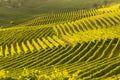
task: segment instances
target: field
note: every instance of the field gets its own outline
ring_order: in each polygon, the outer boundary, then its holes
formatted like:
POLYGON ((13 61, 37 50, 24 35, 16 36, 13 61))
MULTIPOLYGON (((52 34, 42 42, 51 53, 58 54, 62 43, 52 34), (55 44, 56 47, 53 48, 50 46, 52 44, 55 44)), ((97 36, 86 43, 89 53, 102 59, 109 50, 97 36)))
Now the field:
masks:
POLYGON ((120 4, 110 6, 96 9, 83 9, 71 11, 66 11, 62 12, 41 14, 36 17, 36 18, 28 20, 20 24, 5 28, 4 27, 0 28, 0 80, 119 80, 120 78, 120 22, 120 4))

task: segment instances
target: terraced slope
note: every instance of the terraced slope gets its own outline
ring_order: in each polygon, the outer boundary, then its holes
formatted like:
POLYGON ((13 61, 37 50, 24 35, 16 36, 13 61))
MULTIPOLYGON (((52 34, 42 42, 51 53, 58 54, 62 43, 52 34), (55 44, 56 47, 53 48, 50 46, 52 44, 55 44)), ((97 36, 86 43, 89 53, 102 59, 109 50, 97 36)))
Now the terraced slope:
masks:
MULTIPOLYGON (((78 76, 78 78, 84 78, 88 79, 101 77, 106 77, 110 75, 113 75, 113 72, 117 74, 120 73, 116 70, 119 70, 119 62, 120 64, 119 55, 120 55, 119 52, 120 44, 118 39, 114 39, 112 40, 102 41, 98 42, 98 41, 94 43, 92 42, 80 44, 77 44, 73 46, 67 45, 66 47, 58 46, 60 47, 50 48, 46 50, 35 51, 32 53, 27 53, 27 54, 16 57, 8 58, 8 57, 1 59, 0 60, 0 69, 5 69, 9 70, 16 69, 20 69, 25 67, 30 68, 40 68, 49 66, 53 65, 57 66, 62 70, 63 68, 67 68, 67 71, 68 69, 70 73, 73 73, 80 70, 80 72, 78 76), (86 66, 85 66, 86 64, 88 65, 86 66), (104 74, 102 73, 105 72, 104 74), (89 63, 89 66, 88 64, 89 63), (105 74, 106 73, 108 74, 105 74)), ((46 68, 45 71, 47 70, 46 68)), ((49 73, 49 70, 48 71, 49 73)))
POLYGON ((77 63, 84 61, 88 62, 96 60, 100 60, 106 58, 110 58, 115 56, 119 56, 118 49, 120 45, 119 40, 117 39, 112 39, 114 40, 101 41, 91 42, 79 44, 79 43, 72 46, 70 45, 66 45, 66 47, 61 46, 57 47, 50 48, 46 49, 47 50, 42 49, 39 51, 33 51, 35 52, 25 54, 15 58, 15 61, 13 56, 13 58, 4 58, 0 60, 0 63, 2 67, 0 67, 1 69, 4 68, 2 69, 9 68, 19 68, 26 67, 30 68, 42 66, 48 65, 47 66, 51 65, 68 64, 75 63, 79 62, 77 63), (117 55, 114 55, 115 54, 117 55))
POLYGON ((114 12, 118 10, 119 10, 119 4, 117 5, 105 8, 95 9, 81 10, 71 11, 56 13, 52 13, 37 15, 40 16, 32 20, 19 25, 17 27, 21 25, 31 26, 35 26, 49 24, 53 24, 64 23, 69 21, 70 22, 85 18, 93 16, 100 15, 105 13, 109 13, 114 12))
POLYGON ((32 38, 33 39, 45 37, 50 36, 50 37, 55 33, 52 27, 41 28, 39 27, 22 27, 24 28, 19 28, 5 29, 1 29, 0 32, 1 37, 0 38, 0 45, 6 45, 7 44, 8 45, 16 43, 19 43, 23 41, 30 40, 30 42, 32 38))
MULTIPOLYGON (((35 69, 41 69, 41 73, 50 74, 52 71, 52 67, 54 66, 58 68, 62 71, 63 69, 67 69, 70 75, 71 74, 78 73, 76 80, 81 79, 81 78, 86 80, 97 79, 101 79, 120 74, 120 55, 120 14, 119 16, 120 10, 114 6, 113 10, 112 8, 107 8, 108 11, 105 12, 106 8, 98 9, 99 12, 99 10, 104 12, 103 14, 99 14, 95 12, 96 15, 94 15, 80 19, 79 15, 82 13, 76 12, 77 15, 72 15, 75 14, 74 12, 69 15, 70 17, 65 18, 66 23, 57 23, 55 19, 60 17, 62 19, 61 15, 65 15, 64 13, 60 14, 57 18, 51 16, 51 14, 48 20, 43 18, 45 22, 45 24, 42 24, 41 20, 36 19, 39 21, 37 23, 33 21, 28 24, 23 24, 22 23, 20 27, 15 27, 3 29, 0 29, 0 41, 0 70, 6 69, 7 70, 21 70, 26 67, 26 68, 35 69), (48 21, 48 23, 50 18, 50 22, 52 24, 47 23, 46 22, 47 21, 48 21), (70 20, 72 21, 66 21, 68 20, 66 19, 70 20), (51 22, 53 19, 53 23, 51 22)), ((87 9, 85 14, 89 14, 89 9, 87 12, 87 9)))
POLYGON ((106 28, 117 25, 118 24, 119 24, 120 19, 119 10, 116 12, 106 13, 101 15, 93 16, 88 18, 80 19, 82 20, 77 20, 73 22, 68 22, 63 24, 55 25, 55 27, 54 28, 56 33, 60 35, 64 35, 71 34, 83 31, 91 30, 95 29, 106 28))

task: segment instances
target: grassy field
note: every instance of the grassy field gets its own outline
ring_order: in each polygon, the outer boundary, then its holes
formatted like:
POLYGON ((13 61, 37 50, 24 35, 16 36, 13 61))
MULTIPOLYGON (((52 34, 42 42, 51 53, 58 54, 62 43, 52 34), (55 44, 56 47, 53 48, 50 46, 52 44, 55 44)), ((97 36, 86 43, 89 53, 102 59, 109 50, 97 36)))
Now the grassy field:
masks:
MULTIPOLYGON (((49 12, 43 11, 39 11, 32 7, 33 11, 29 8, 23 7, 25 8, 11 8, 9 9, 5 7, 1 7, 2 12, 0 12, 1 16, 1 25, 4 25, 0 29, 0 80, 119 80, 120 70, 120 4, 113 4, 109 6, 99 8, 95 8, 73 9, 69 9, 61 11, 57 10, 49 12), (11 26, 5 28, 4 26, 11 26), (19 18, 21 20, 16 20, 19 18), (16 16, 18 17, 11 17, 16 16), (21 13, 22 10, 22 15, 21 13)), ((89 0, 88 3, 92 3, 89 0)))
POLYGON ((12 8, 0 7, 0 11, 1 9, 0 14, 0 25, 4 27, 7 27, 15 25, 29 20, 35 18, 34 15, 34 13, 32 13, 31 9, 23 8, 12 8), (9 23, 12 21, 14 21, 14 24, 9 23))

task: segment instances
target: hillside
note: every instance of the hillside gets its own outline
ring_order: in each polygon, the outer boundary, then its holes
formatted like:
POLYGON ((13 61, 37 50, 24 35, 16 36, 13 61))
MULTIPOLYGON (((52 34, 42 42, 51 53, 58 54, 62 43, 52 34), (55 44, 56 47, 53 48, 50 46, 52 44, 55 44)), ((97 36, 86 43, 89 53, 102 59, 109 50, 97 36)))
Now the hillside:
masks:
POLYGON ((72 12, 73 10, 86 9, 97 8, 112 5, 110 4, 114 4, 120 2, 119 0, 91 0, 87 1, 81 0, 73 0, 75 1, 69 0, 57 0, 59 1, 53 0, 35 0, 37 1, 31 0, 12 0, 4 1, 6 0, 1 0, 0 5, 0 26, 4 27, 8 27, 24 22, 29 20, 35 18, 36 15, 41 15, 39 14, 43 13, 41 14, 46 13, 58 12, 71 10, 72 12), (11 22, 14 22, 14 24, 11 24, 11 22))
POLYGON ((50 12, 45 10, 37 11, 41 8, 31 8, 26 7, 22 8, 12 8, 0 7, 3 9, 1 19, 5 17, 8 22, 11 21, 9 24, 10 27, 6 27, 2 26, 0 29, 0 80, 119 80, 120 78, 120 3, 116 4, 113 3, 108 6, 103 7, 85 8, 78 9, 74 8, 69 8, 71 9, 66 8, 59 10, 54 9, 50 12), (6 11, 10 11, 9 15, 7 15, 6 11), (21 20, 16 20, 19 18, 21 20), (22 11, 22 15, 21 12, 19 12, 22 11))

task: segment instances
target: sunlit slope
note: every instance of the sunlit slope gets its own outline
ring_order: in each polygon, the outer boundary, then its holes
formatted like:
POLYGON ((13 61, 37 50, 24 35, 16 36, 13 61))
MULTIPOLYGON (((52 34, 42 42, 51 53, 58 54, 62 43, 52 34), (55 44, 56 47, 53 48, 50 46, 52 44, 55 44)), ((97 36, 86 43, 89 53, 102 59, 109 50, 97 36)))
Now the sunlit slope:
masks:
POLYGON ((120 9, 120 4, 115 4, 117 5, 112 5, 108 7, 98 9, 98 11, 106 11, 113 10, 120 9))
POLYGON ((77 20, 71 22, 69 21, 64 23, 56 24, 58 23, 54 24, 40 25, 29 26, 25 25, 22 24, 21 26, 17 27, 8 28, 4 29, 0 29, 1 35, 2 35, 0 40, 0 44, 3 45, 7 45, 5 44, 9 45, 13 43, 19 43, 24 42, 24 41, 38 38, 45 37, 50 35, 51 37, 53 34, 56 35, 61 36, 69 34, 72 34, 80 32, 84 32, 88 30, 91 30, 104 28, 108 28, 110 27, 119 25, 120 17, 119 13, 120 11, 118 10, 116 11, 110 12, 99 15, 89 17, 77 20))
MULTIPOLYGON (((17 56, 2 58, 0 61, 1 65, 0 65, 1 67, 0 68, 3 69, 21 68, 27 67, 30 68, 40 67, 54 65, 67 64, 83 62, 83 61, 88 62, 104 59, 107 58, 105 59, 109 58, 107 59, 114 57, 118 57, 120 55, 119 53, 120 43, 119 39, 116 38, 112 39, 97 41, 94 42, 90 41, 89 42, 80 44, 80 43, 72 45, 65 44, 67 45, 65 46, 60 45, 60 43, 58 43, 59 45, 58 47, 54 47, 43 49, 42 47, 41 50, 37 51, 34 51, 30 53, 24 54, 20 56, 16 57, 17 56), (63 53, 64 51, 64 55, 63 53), (15 61, 14 59, 15 57, 15 61)), ((32 47, 29 48, 32 49, 32 47)))
MULTIPOLYGON (((54 19, 56 18, 51 16, 54 14, 49 15, 49 19, 48 16, 44 18, 35 20, 21 24, 17 26, 13 26, 12 28, 8 28, 0 29, 0 70, 4 69, 9 70, 17 69, 18 71, 26 67, 27 68, 33 69, 37 68, 41 69, 41 73, 50 74, 50 72, 53 72, 51 68, 55 66, 56 67, 60 69, 62 71, 63 69, 67 69, 70 74, 77 72, 79 73, 77 77, 77 79, 81 79, 82 78, 86 80, 90 80, 95 78, 97 79, 101 79, 109 77, 115 75, 120 74, 119 69, 120 71, 120 17, 120 11, 119 9, 115 7, 114 9, 110 8, 109 7, 109 11, 105 11, 103 7, 102 9, 102 13, 98 14, 98 11, 94 12, 97 15, 92 15, 80 18, 81 13, 77 12, 78 15, 72 15, 76 13, 72 12, 71 13, 73 14, 67 15, 70 17, 66 17, 63 21, 62 19, 66 14, 62 13, 61 12, 59 17, 56 17, 58 20, 54 19), (61 18, 61 22, 56 22, 61 18), (41 20, 45 20, 45 22, 41 22, 41 20), (50 21, 52 20, 53 22, 50 21)), ((85 12, 89 12, 89 10, 87 11, 85 12)), ((87 14, 89 13, 84 13, 87 14)))
POLYGON ((120 17, 119 19, 120 15, 119 14, 119 9, 117 12, 106 13, 101 15, 94 16, 82 19, 70 22, 62 23, 64 24, 59 24, 54 26, 54 29, 57 34, 57 35, 61 35, 74 34, 72 33, 82 32, 80 31, 84 32, 88 30, 92 30, 96 29, 105 28, 111 27, 116 25, 120 25, 119 24, 120 17))
POLYGON ((47 49, 45 50, 43 49, 39 51, 34 51, 33 53, 29 53, 16 57, 9 58, 9 57, 4 58, 0 59, 0 69, 5 69, 10 70, 17 69, 21 69, 25 67, 28 68, 38 68, 42 69, 43 73, 46 73, 48 74, 50 71, 48 70, 52 69, 49 67, 53 65, 56 66, 61 70, 65 68, 67 68, 69 72, 70 73, 72 74, 73 73, 80 70, 78 77, 79 78, 87 78, 85 79, 99 78, 111 76, 119 73, 120 72, 116 72, 120 69, 119 64, 120 66, 119 54, 120 56, 119 52, 120 44, 118 39, 111 39, 102 41, 104 40, 93 42, 91 42, 79 44, 80 43, 70 46, 72 45, 66 45, 66 47, 61 46, 47 49), (48 69, 45 69, 45 72, 44 71, 45 66, 48 69))

